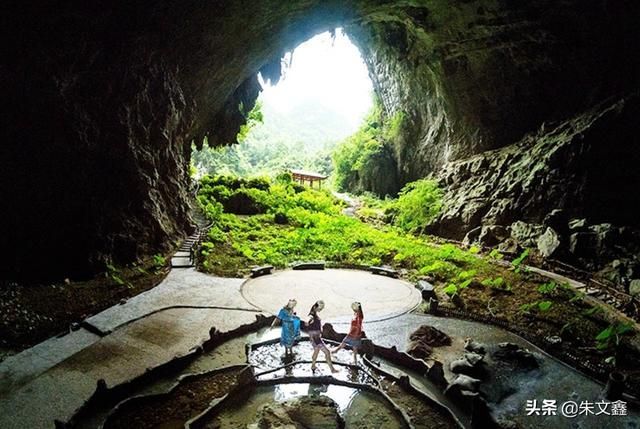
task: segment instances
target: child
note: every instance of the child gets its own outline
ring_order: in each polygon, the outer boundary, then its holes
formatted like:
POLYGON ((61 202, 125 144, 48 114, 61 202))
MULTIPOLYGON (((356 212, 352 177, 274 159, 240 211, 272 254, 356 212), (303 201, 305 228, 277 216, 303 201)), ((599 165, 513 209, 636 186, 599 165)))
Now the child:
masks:
POLYGON ((310 317, 308 323, 308 333, 313 349, 311 370, 315 372, 316 366, 316 360, 320 350, 322 350, 325 355, 326 361, 332 373, 336 373, 337 371, 333 366, 330 353, 323 341, 321 335, 321 320, 317 314, 324 308, 324 302, 321 300, 315 303, 311 308, 309 315, 310 317))
POLYGON ((286 305, 280 310, 277 316, 272 323, 271 327, 274 327, 279 319, 282 323, 280 343, 285 349, 285 356, 292 354, 292 348, 295 341, 299 334, 300 321, 293 311, 297 303, 296 299, 290 299, 286 305))
POLYGON ((358 302, 353 302, 351 307, 354 312, 354 316, 351 322, 350 330, 348 334, 337 348, 331 352, 335 353, 347 345, 351 347, 353 351, 354 360, 354 364, 357 364, 357 355, 361 342, 363 316, 362 305, 358 302))

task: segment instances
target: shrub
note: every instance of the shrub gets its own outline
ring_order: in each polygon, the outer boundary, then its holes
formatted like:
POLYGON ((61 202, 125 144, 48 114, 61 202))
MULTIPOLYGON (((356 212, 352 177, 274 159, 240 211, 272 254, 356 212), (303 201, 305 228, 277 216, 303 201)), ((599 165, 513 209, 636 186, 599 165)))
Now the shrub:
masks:
POLYGON ((436 181, 429 179, 423 179, 407 184, 401 191, 398 199, 394 206, 395 215, 392 223, 409 232, 415 232, 423 228, 438 215, 442 207, 442 200, 443 194, 436 181))

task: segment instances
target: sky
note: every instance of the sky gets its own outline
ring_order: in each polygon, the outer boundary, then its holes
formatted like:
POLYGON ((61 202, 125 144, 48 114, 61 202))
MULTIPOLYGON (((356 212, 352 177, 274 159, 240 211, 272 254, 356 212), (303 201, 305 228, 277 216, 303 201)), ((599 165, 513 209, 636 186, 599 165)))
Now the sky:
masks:
POLYGON ((371 107, 373 89, 366 68, 359 51, 338 28, 334 40, 328 32, 320 34, 299 45, 291 55, 290 67, 284 70, 283 77, 275 87, 263 83, 263 91, 259 98, 264 104, 284 113, 301 103, 320 103, 344 116, 352 127, 351 133, 355 132, 371 107))

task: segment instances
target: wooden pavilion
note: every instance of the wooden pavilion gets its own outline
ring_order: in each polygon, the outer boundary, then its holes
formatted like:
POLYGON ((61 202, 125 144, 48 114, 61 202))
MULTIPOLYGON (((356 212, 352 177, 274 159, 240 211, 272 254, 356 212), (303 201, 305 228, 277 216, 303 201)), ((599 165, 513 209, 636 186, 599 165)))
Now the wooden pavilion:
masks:
POLYGON ((314 183, 318 182, 318 189, 322 188, 322 181, 328 178, 326 176, 318 173, 301 170, 290 170, 293 180, 303 185, 305 185, 307 181, 309 185, 312 189, 314 187, 314 183))

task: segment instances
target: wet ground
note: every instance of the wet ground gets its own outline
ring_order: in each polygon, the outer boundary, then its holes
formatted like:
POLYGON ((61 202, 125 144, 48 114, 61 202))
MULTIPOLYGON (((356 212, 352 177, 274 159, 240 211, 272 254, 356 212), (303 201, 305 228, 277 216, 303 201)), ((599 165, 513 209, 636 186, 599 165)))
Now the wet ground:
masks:
POLYGON ((223 368, 248 362, 254 365, 258 383, 277 383, 273 385, 242 388, 245 393, 230 402, 234 404, 205 420, 210 427, 233 428, 245 428, 256 421, 258 411, 267 404, 282 403, 301 397, 327 396, 337 403, 339 414, 347 422, 347 428, 394 427, 406 427, 404 421, 384 397, 374 391, 363 390, 356 385, 368 385, 383 390, 417 422, 429 422, 428 426, 415 425, 418 427, 455 427, 451 419, 436 412, 424 401, 403 391, 392 381, 375 374, 360 361, 360 365, 352 365, 353 354, 343 349, 334 356, 337 373, 332 374, 322 359, 318 359, 318 368, 312 372, 310 360, 312 349, 309 342, 302 339, 295 347, 294 357, 285 357, 281 345, 268 343, 247 348, 248 343, 268 341, 278 334, 278 330, 265 329, 249 335, 227 341, 212 351, 203 354, 181 370, 161 377, 128 392, 128 397, 117 406, 96 407, 76 420, 75 427, 84 428, 122 428, 126 427, 147 428, 158 427, 167 428, 182 427, 186 421, 202 412, 217 398, 221 398, 233 388, 239 367, 223 368), (296 378, 315 378, 318 382, 296 383, 296 378), (341 382, 354 386, 335 385, 341 382))
MULTIPOLYGON (((534 346, 504 330, 472 322, 412 314, 389 321, 365 323, 366 334, 377 343, 386 346, 396 345, 401 350, 407 345, 409 334, 422 324, 430 324, 452 336, 453 345, 436 349, 436 356, 445 363, 447 378, 453 377, 446 364, 463 353, 463 339, 469 336, 486 345, 490 351, 496 343, 508 341, 530 349, 539 363, 539 368, 530 370, 517 370, 495 367, 483 390, 490 402, 495 417, 515 421, 523 428, 551 427, 556 428, 639 428, 640 416, 636 410, 628 409, 629 416, 581 415, 566 418, 560 414, 563 402, 593 403, 596 412, 599 407, 594 403, 603 401, 601 396, 602 386, 552 358, 534 346), (528 400, 536 400, 540 405, 545 400, 555 400, 557 405, 556 415, 527 415, 526 404, 528 400)), ((441 424, 445 427, 451 426, 423 401, 407 394, 392 381, 380 376, 360 362, 360 367, 354 367, 352 352, 343 349, 333 357, 338 373, 332 375, 324 359, 324 354, 319 354, 316 371, 312 371, 310 361, 312 350, 309 341, 300 341, 294 348, 294 357, 285 357, 283 348, 277 343, 254 346, 247 355, 246 343, 260 343, 278 337, 279 329, 264 329, 253 334, 227 341, 212 351, 201 355, 178 373, 168 375, 129 393, 134 396, 166 393, 187 374, 200 374, 230 365, 238 365, 248 362, 255 367, 256 378, 262 382, 272 382, 276 379, 319 377, 323 380, 331 376, 338 381, 379 386, 391 396, 396 404, 414 414, 415 423, 425 422, 425 415, 432 419, 430 426, 441 424), (426 407, 417 414, 416 409, 420 406, 426 407)), ((368 409, 376 410, 380 408, 376 396, 352 387, 326 384, 292 383, 258 387, 247 399, 246 406, 239 406, 226 411, 219 421, 225 427, 244 427, 253 422, 257 411, 267 403, 283 402, 310 394, 330 396, 341 408, 341 415, 346 419, 368 409)), ((399 375, 408 374, 413 385, 453 411, 461 422, 468 422, 462 410, 421 374, 408 370, 379 357, 374 357, 374 361, 385 371, 399 375)), ((200 404, 200 408, 184 405, 179 409, 197 411, 213 399, 210 388, 192 389, 183 387, 166 403, 200 404)), ((119 427, 123 427, 158 408, 170 413, 166 424, 183 424, 188 416, 183 413, 171 414, 172 407, 162 406, 168 399, 160 397, 149 409, 147 404, 127 417, 118 416, 119 427)), ((97 428, 112 410, 104 409, 78 424, 79 428, 97 428)), ((160 427, 143 425, 135 427, 160 427)), ((214 426, 215 418, 209 421, 214 426)))
MULTIPOLYGON (((421 325, 432 325, 453 337, 451 346, 436 348, 432 356, 445 363, 445 375, 451 379, 448 363, 462 356, 464 339, 470 337, 486 345, 490 355, 485 359, 491 371, 480 389, 488 399, 496 417, 514 421, 522 428, 640 428, 637 410, 627 409, 628 416, 594 415, 601 399, 602 386, 549 356, 533 345, 502 329, 474 322, 416 314, 405 314, 420 299, 417 290, 407 283, 363 272, 336 270, 279 273, 242 284, 240 279, 217 279, 184 269, 180 278, 167 278, 162 286, 85 321, 105 335, 74 342, 80 350, 73 349, 67 345, 83 331, 76 331, 46 346, 29 349, 28 353, 47 358, 45 364, 33 365, 34 359, 21 359, 28 364, 21 373, 8 357, 0 371, 7 394, 0 398, 0 427, 50 427, 53 417, 65 421, 95 390, 96 380, 105 379, 109 387, 120 385, 140 376, 146 370, 184 355, 207 339, 212 326, 222 332, 228 332, 254 321, 259 310, 245 300, 247 294, 258 296, 262 309, 275 312, 299 286, 296 279, 304 280, 305 286, 300 292, 298 311, 303 314, 315 299, 336 296, 338 301, 329 303, 321 315, 325 322, 332 322, 337 332, 347 332, 351 312, 349 305, 352 300, 361 300, 367 310, 364 327, 367 336, 379 345, 406 349, 409 335, 421 325), (538 368, 525 370, 497 364, 489 357, 499 342, 511 342, 531 351, 539 364, 538 368), (540 405, 545 401, 556 401, 557 413, 527 415, 526 403, 535 400, 540 405), (560 415, 560 406, 569 400, 583 406, 583 415, 564 417, 560 415), (56 349, 69 352, 49 362, 56 349), (587 404, 593 404, 594 411, 590 414, 587 404)), ((295 346, 293 359, 283 358, 284 350, 277 344, 262 344, 247 357, 245 343, 259 343, 279 336, 280 329, 268 329, 228 341, 171 372, 156 373, 152 380, 130 388, 124 397, 156 395, 127 411, 126 405, 114 415, 114 403, 101 403, 76 421, 79 428, 99 428, 109 415, 122 427, 177 427, 218 398, 222 398, 234 384, 234 374, 211 372, 232 365, 254 364, 261 391, 259 397, 277 403, 277 392, 289 392, 289 383, 304 384, 283 401, 329 392, 346 420, 350 410, 375 415, 380 398, 360 386, 380 387, 413 418, 415 427, 451 427, 451 419, 422 399, 409 395, 395 383, 366 366, 352 367, 353 353, 343 349, 334 358, 338 372, 332 376, 321 352, 316 371, 311 371, 311 348, 305 340, 295 346), (350 397, 350 404, 359 404, 358 409, 341 406, 342 397, 350 397), (356 390, 340 396, 333 386, 356 390), (188 382, 184 380, 191 374, 201 374, 188 382), (279 384, 268 389, 264 384, 279 384)), ((399 375, 409 374, 412 383, 429 397, 449 408, 460 417, 463 413, 421 374, 408 371, 380 357, 375 357, 381 369, 399 375)))
POLYGON ((320 396, 326 396, 332 399, 337 405, 339 415, 344 419, 345 427, 357 429, 382 428, 388 429, 405 428, 404 422, 398 418, 393 410, 378 396, 369 392, 344 386, 330 385, 314 385, 303 383, 295 383, 293 384, 282 384, 274 386, 264 386, 256 388, 245 401, 229 407, 208 422, 208 427, 216 427, 234 429, 245 429, 251 427, 256 421, 261 409, 274 403, 284 403, 305 396, 315 397, 320 396))
MULTIPOLYGON (((367 336, 376 343, 387 347, 396 346, 400 350, 405 350, 409 342, 409 335, 421 325, 431 325, 451 336, 453 345, 435 348, 433 357, 445 363, 445 376, 450 379, 453 375, 446 364, 462 356, 464 352, 464 340, 468 337, 486 345, 489 353, 501 342, 512 342, 531 351, 539 362, 539 368, 531 370, 514 370, 508 367, 496 368, 485 388, 491 402, 495 417, 516 421, 523 428, 534 428, 547 427, 557 429, 570 428, 599 429, 605 426, 609 428, 640 428, 640 411, 628 409, 629 416, 615 416, 587 414, 565 417, 561 415, 560 408, 566 402, 587 403, 594 404, 594 413, 599 410, 595 403, 603 401, 602 395, 603 385, 579 373, 573 369, 551 357, 534 345, 511 333, 496 327, 475 322, 417 314, 407 314, 391 320, 376 322, 365 322, 364 326, 367 336), (557 415, 527 415, 526 406, 528 400, 536 400, 539 405, 545 400, 557 401, 557 415)), ((344 331, 348 326, 335 324, 336 331, 344 331)), ((425 388, 433 388, 427 380, 425 388)), ((486 359, 489 365, 493 364, 490 357, 486 359)))

